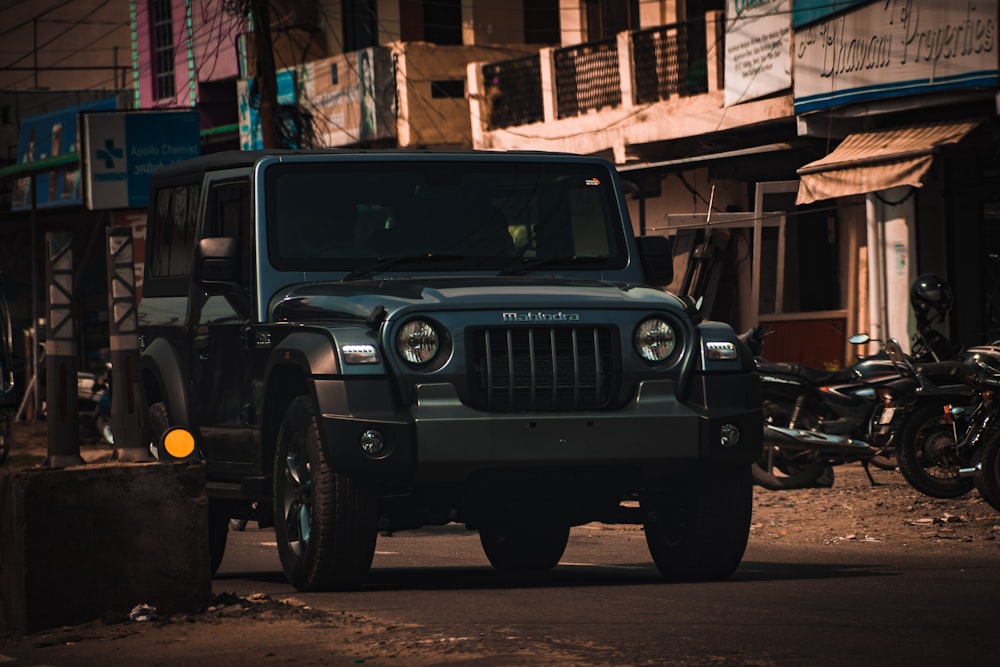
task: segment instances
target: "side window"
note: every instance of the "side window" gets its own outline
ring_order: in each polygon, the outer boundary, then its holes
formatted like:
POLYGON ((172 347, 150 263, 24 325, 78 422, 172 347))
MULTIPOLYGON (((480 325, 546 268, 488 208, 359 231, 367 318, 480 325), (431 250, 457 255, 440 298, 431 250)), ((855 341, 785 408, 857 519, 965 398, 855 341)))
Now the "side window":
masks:
POLYGON ((150 275, 155 278, 165 278, 191 275, 192 260, 200 190, 199 185, 179 185, 162 189, 157 192, 154 211, 155 219, 153 226, 155 232, 150 240, 155 246, 150 258, 150 275))
POLYGON ((238 239, 241 252, 243 281, 245 286, 249 287, 251 274, 252 228, 249 181, 244 180, 230 181, 211 185, 208 194, 205 225, 202 237, 226 237, 238 239))

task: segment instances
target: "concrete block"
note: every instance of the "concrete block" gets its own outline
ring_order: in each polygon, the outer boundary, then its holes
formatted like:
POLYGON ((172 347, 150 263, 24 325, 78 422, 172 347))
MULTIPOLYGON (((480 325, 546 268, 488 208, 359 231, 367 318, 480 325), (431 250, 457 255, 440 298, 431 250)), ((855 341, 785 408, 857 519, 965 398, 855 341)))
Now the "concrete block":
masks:
POLYGON ((30 469, 0 475, 0 633, 27 634, 43 629, 95 620, 106 613, 127 615, 136 604, 154 605, 160 613, 197 611, 206 607, 211 595, 207 504, 204 463, 108 463, 59 469, 30 469))

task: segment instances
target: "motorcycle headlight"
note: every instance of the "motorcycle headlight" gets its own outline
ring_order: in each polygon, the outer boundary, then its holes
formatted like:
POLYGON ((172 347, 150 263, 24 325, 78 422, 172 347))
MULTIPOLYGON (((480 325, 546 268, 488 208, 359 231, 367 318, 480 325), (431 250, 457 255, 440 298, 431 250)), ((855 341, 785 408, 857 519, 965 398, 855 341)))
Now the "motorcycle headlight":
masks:
POLYGON ((402 325, 396 337, 396 349, 403 359, 408 363, 415 365, 425 365, 435 358, 440 348, 440 335, 432 324, 424 320, 414 320, 402 325))
POLYGON ((640 357, 647 361, 657 363, 668 359, 674 351, 676 344, 675 332, 668 322, 659 318, 651 318, 642 322, 636 329, 633 340, 635 348, 640 357))

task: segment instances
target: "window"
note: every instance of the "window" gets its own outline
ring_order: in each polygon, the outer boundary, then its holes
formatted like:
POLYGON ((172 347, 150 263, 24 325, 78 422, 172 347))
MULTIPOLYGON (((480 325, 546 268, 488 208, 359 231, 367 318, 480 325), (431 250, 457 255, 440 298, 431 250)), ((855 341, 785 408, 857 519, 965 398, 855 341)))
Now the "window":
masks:
POLYGON ((364 49, 378 45, 378 29, 377 6, 376 0, 342 0, 343 42, 343 51, 347 53, 364 49))
POLYGON ((586 0, 585 6, 588 36, 588 41, 594 41, 613 38, 619 32, 640 28, 639 17, 639 0, 586 0))
POLYGON ((175 97, 174 48, 170 0, 151 0, 150 4, 152 60, 153 94, 155 101, 175 97))
POLYGON ((155 229, 159 230, 157 236, 148 241, 153 244, 154 251, 150 255, 150 276, 160 278, 164 278, 191 275, 192 261, 200 191, 200 185, 180 185, 160 190, 156 194, 154 214, 156 218, 155 229))
POLYGON ((559 44, 561 40, 560 35, 559 8, 558 0, 524 0, 524 18, 525 42, 529 44, 559 44))
POLYGON ((424 33, 424 39, 429 42, 440 45, 462 45, 462 23, 461 4, 460 0, 425 0, 423 7, 424 33))

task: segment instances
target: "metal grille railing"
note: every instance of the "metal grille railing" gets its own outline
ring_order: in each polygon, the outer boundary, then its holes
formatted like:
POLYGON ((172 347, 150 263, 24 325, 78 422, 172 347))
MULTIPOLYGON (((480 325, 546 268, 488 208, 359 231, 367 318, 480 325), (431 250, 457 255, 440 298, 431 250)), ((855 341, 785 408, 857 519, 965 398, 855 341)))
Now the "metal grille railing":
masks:
POLYGON ((479 329, 472 332, 472 361, 469 377, 472 407, 488 410, 528 410, 599 409, 607 406, 611 396, 611 384, 616 374, 617 363, 610 329, 590 327, 520 327, 479 329))
POLYGON ((557 117, 561 119, 581 115, 591 110, 598 110, 602 108, 620 106, 622 102, 618 57, 617 39, 595 41, 554 50, 555 84, 557 96, 557 117))
POLYGON ((667 99, 672 95, 687 96, 706 93, 708 89, 707 64, 705 42, 705 21, 703 17, 689 21, 632 32, 632 60, 635 83, 634 90, 635 104, 642 104, 667 99))
POLYGON ((484 87, 484 113, 488 129, 496 129, 542 121, 544 117, 542 101, 540 56, 534 55, 525 57, 485 64, 482 68, 484 87))

